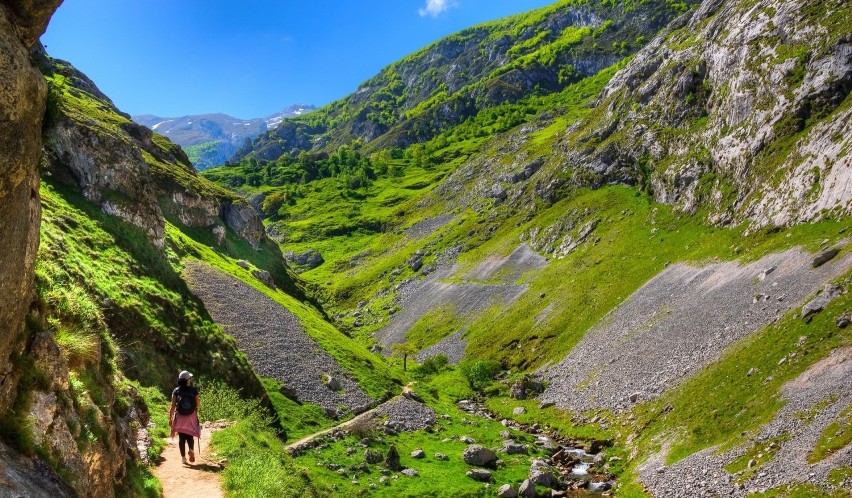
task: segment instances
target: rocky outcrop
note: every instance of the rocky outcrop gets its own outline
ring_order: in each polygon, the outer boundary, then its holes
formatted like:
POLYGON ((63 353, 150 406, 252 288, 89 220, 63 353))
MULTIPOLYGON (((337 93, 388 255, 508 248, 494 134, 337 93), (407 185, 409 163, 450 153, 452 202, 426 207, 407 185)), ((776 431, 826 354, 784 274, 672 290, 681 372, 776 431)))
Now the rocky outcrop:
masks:
POLYGON ((562 140, 563 164, 582 165, 584 182, 594 186, 612 182, 639 184, 652 192, 657 201, 675 205, 684 212, 693 213, 701 206, 711 206, 710 221, 721 225, 751 220, 751 230, 766 226, 786 226, 830 216, 852 214, 852 163, 848 152, 852 143, 852 110, 845 103, 852 88, 852 39, 844 22, 852 13, 849 3, 828 1, 810 2, 775 0, 762 3, 760 8, 742 2, 707 0, 694 12, 673 23, 607 84, 597 105, 605 110, 589 130, 562 140))
POLYGON ((229 228, 257 249, 266 237, 259 213, 248 204, 197 175, 186 155, 179 147, 145 127, 132 122, 127 115, 118 110, 110 99, 102 93, 92 81, 67 62, 50 58, 40 49, 35 52, 41 68, 50 82, 51 102, 48 122, 44 131, 47 166, 45 174, 79 189, 87 200, 97 205, 106 213, 120 218, 142 229, 157 247, 163 248, 166 218, 190 228, 209 229, 219 243, 223 242, 229 228), (102 114, 95 120, 86 105, 96 105, 102 114))
POLYGON ((138 433, 149 421, 144 403, 131 391, 124 394, 131 406, 124 410, 116 410, 117 394, 113 387, 107 384, 100 385, 100 399, 96 402, 91 393, 79 387, 70 387, 69 369, 63 354, 50 333, 41 332, 34 336, 26 352, 33 366, 47 380, 47 384, 29 394, 30 400, 26 415, 34 443, 48 460, 65 471, 64 480, 79 497, 113 497, 125 478, 127 457, 140 458, 137 446, 138 433))
POLYGON ((253 248, 258 249, 261 241, 266 238, 265 228, 262 223, 258 212, 251 207, 248 203, 241 201, 226 203, 223 207, 223 217, 228 226, 251 244, 253 248))
MULTIPOLYGON (((14 389, 13 380, 8 358, 19 336, 25 315, 32 300, 33 270, 38 245, 40 220, 38 162, 41 150, 41 134, 42 120, 45 110, 47 89, 43 79, 30 61, 29 49, 43 32, 53 12, 61 2, 58 0, 27 2, 0 2, 0 112, 0 229, 0 307, 0 393, 14 389)), ((4 397, 0 395, 0 412, 5 411, 4 397)))
POLYGON ((48 161, 47 174, 77 186, 87 200, 99 206, 106 213, 120 218, 143 229, 159 248, 163 245, 165 221, 156 197, 156 189, 151 177, 150 169, 143 156, 141 148, 128 145, 128 137, 119 131, 108 133, 105 128, 81 125, 70 112, 57 112, 45 132, 45 138, 48 161))

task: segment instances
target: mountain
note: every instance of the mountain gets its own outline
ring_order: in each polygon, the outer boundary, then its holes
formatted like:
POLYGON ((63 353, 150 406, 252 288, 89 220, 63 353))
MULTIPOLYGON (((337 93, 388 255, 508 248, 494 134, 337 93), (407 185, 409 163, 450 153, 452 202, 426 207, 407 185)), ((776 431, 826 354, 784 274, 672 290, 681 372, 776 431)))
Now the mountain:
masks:
POLYGON ((183 368, 195 372, 202 398, 200 420, 211 422, 213 461, 180 470, 190 474, 217 466, 207 477, 232 493, 249 496, 426 496, 539 495, 848 497, 852 474, 852 292, 852 119, 852 4, 830 0, 707 0, 700 3, 570 1, 464 31, 391 65, 357 93, 306 116, 286 119, 273 134, 259 135, 236 163, 197 173, 181 148, 163 135, 134 122, 71 63, 49 57, 36 43, 57 2, 0 4, 1 77, 7 121, 0 122, 0 205, 4 210, 0 260, 0 495, 168 497, 173 489, 153 475, 168 436, 169 393, 183 368), (429 80, 467 71, 474 76, 453 91, 429 80))
POLYGON ((641 2, 624 7, 620 4, 575 2, 570 0, 557 2, 551 7, 474 27, 445 38, 390 65, 362 85, 351 95, 307 116, 285 121, 283 126, 260 135, 251 146, 241 147, 234 156, 234 162, 244 156, 275 161, 284 153, 295 157, 300 149, 313 148, 334 152, 338 146, 360 141, 370 150, 396 146, 403 147, 426 141, 487 109, 524 99, 532 95, 549 95, 598 72, 637 51, 660 29, 694 2, 677 3, 641 2))
POLYGON ((262 118, 256 118, 245 120, 232 117, 222 113, 184 116, 176 118, 166 118, 150 115, 132 116, 133 121, 145 126, 167 137, 184 149, 196 169, 200 171, 213 166, 224 164, 231 155, 248 139, 252 139, 261 133, 276 128, 283 119, 308 113, 316 107, 300 104, 287 107, 281 111, 262 118))

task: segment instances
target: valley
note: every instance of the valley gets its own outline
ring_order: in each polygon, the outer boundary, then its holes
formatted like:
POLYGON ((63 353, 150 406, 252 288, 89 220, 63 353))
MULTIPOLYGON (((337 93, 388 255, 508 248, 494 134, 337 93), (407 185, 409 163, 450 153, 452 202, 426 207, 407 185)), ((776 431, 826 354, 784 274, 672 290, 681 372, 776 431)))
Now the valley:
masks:
POLYGON ((0 181, 4 329, 0 339, 0 496, 172 497, 191 475, 205 475, 203 497, 317 496, 852 497, 852 62, 852 5, 831 0, 706 0, 702 2, 563 0, 538 10, 469 28, 394 62, 342 99, 264 129, 203 172, 167 134, 135 123, 70 62, 52 58, 36 40, 56 7, 0 3, 4 48, 0 74, 20 94, 6 104, 26 124, 7 127, 0 181), (177 371, 193 371, 201 393, 200 420, 217 428, 204 439, 205 463, 182 470, 167 439, 169 398, 177 371), (36 111, 23 112, 33 94, 36 111))

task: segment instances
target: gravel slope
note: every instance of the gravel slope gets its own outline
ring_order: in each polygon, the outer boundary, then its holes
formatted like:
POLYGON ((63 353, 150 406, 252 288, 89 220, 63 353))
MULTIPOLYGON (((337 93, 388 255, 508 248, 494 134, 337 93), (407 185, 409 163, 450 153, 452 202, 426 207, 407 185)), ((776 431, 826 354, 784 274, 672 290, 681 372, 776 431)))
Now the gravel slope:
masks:
MULTIPOLYGON (((797 379, 786 384, 781 391, 786 404, 771 422, 764 427, 752 443, 719 455, 715 447, 702 450, 668 467, 664 466, 666 449, 655 455, 639 467, 640 479, 654 496, 677 497, 710 496, 724 496, 743 497, 749 494, 790 483, 809 482, 832 488, 826 481, 828 471, 841 465, 852 465, 852 446, 847 446, 823 461, 812 465, 807 462, 808 455, 827 426, 852 404, 852 348, 837 349, 827 358, 814 365, 797 379), (754 443, 764 445, 771 439, 788 433, 790 440, 780 443, 774 458, 757 469, 753 478, 739 484, 723 467, 745 453, 754 443), (813 409, 823 401, 827 403, 809 424, 795 414, 813 409)), ((852 482, 847 481, 844 486, 852 490, 852 482)))
MULTIPOLYGON (((459 275, 456 266, 440 268, 421 280, 414 280, 399 289, 401 311, 394 315, 387 326, 378 331, 376 336, 379 343, 388 348, 391 344, 404 342, 406 333, 428 312, 445 305, 453 305, 457 315, 471 316, 482 312, 494 304, 509 305, 520 297, 527 289, 527 285, 515 285, 514 283, 525 271, 543 268, 548 261, 524 244, 520 246, 508 256, 489 258, 467 275, 459 275), (443 281, 452 277, 460 277, 468 282, 462 283, 451 283, 443 281), (493 279, 497 282, 482 283, 493 279)), ((456 341, 454 351, 444 351, 448 356, 463 357, 465 350, 459 348, 462 342, 456 341)))
POLYGON ((541 399, 578 412, 599 407, 620 411, 632 405, 628 397, 635 394, 637 401, 655 398, 685 377, 715 360, 729 344, 776 320, 787 311, 800 306, 807 297, 816 293, 828 281, 852 267, 852 253, 839 257, 815 269, 810 266, 813 256, 798 249, 769 255, 756 262, 742 265, 736 262, 719 263, 700 268, 681 264, 671 266, 647 283, 589 332, 562 362, 538 372, 549 384, 541 399), (775 269, 761 279, 769 268, 775 269))
POLYGON ((239 348, 244 351, 257 374, 278 380, 295 392, 295 397, 300 401, 318 404, 331 416, 341 415, 341 408, 359 413, 373 405, 374 400, 364 392, 332 356, 327 353, 308 335, 297 317, 285 308, 254 288, 204 263, 187 261, 183 275, 192 292, 202 300, 211 316, 229 334, 234 337, 239 348), (330 376, 339 382, 341 389, 334 391, 323 383, 324 376, 330 376))

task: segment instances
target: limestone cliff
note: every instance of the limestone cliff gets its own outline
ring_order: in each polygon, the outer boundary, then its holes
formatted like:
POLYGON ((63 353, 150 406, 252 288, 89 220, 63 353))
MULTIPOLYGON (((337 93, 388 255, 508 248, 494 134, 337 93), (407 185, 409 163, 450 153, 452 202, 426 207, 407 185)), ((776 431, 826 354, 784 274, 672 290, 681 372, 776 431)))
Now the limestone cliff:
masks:
POLYGON ((847 21, 852 15, 849 3, 830 0, 776 0, 765 2, 708 0, 670 24, 609 81, 591 105, 590 116, 565 128, 551 149, 542 149, 530 140, 531 134, 554 123, 552 111, 489 145, 490 150, 474 158, 453 174, 437 192, 467 207, 505 202, 509 208, 535 210, 535 202, 554 203, 579 186, 597 188, 612 183, 638 186, 660 201, 691 215, 702 210, 708 222, 723 226, 749 222, 751 231, 769 226, 785 226, 852 214, 852 99, 852 32, 847 21))
POLYGON ((8 407, 10 391, 14 389, 9 377, 10 372, 9 355, 17 347, 25 315, 32 300, 33 267, 38 246, 40 210, 38 192, 39 181, 37 168, 41 147, 41 128, 47 90, 43 79, 30 61, 29 49, 43 32, 50 17, 62 0, 34 2, 25 6, 22 2, 6 1, 0 3, 0 104, 0 203, 0 271, 0 375, 0 413, 8 407))
POLYGON ((39 49, 37 56, 50 86, 45 139, 48 160, 46 174, 80 189, 86 199, 100 206, 103 211, 142 228, 158 248, 163 246, 166 218, 189 227, 211 230, 221 242, 227 229, 233 230, 256 248, 265 238, 258 214, 244 201, 198 177, 184 152, 169 140, 130 120, 129 116, 118 110, 93 82, 67 62, 51 58, 39 49))

